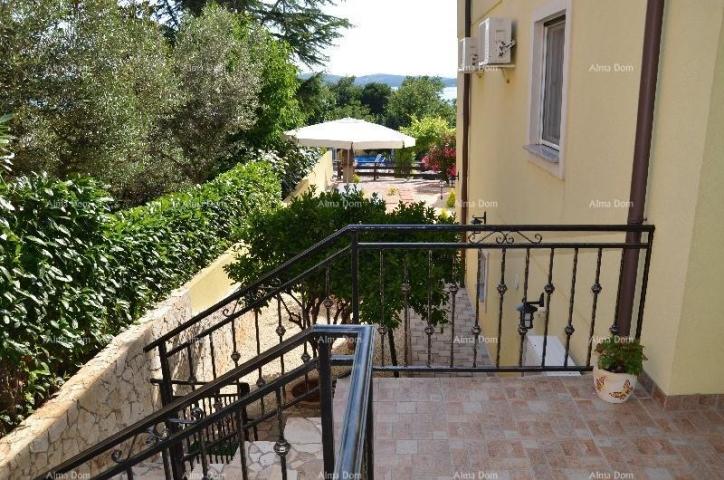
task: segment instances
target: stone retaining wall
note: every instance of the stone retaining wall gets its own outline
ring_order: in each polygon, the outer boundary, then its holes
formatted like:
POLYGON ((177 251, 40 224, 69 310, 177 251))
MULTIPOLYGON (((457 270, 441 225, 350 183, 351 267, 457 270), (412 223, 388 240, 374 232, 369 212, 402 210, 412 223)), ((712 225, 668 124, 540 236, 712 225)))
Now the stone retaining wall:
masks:
MULTIPOLYGON (((160 365, 155 351, 144 354, 143 347, 200 311, 225 297, 235 287, 222 268, 235 257, 235 249, 230 249, 181 288, 175 291, 163 302, 122 333, 64 384, 54 397, 7 435, 0 439, 0 480, 11 480, 32 478, 55 466, 147 416, 160 407, 159 391, 150 382, 150 378, 161 378, 160 365)), ((326 152, 287 200, 300 195, 314 186, 320 191, 326 190, 332 181, 332 165, 331 152, 326 152)), ((218 372, 226 372, 234 366, 231 357, 233 342, 226 328, 214 334, 215 366, 218 372)), ((193 343, 193 357, 204 361, 194 363, 194 377, 201 380, 212 379, 208 337, 203 341, 193 343)), ((191 338, 203 329, 218 322, 223 313, 222 309, 174 340, 179 343, 191 338)), ((253 314, 248 313, 237 322, 236 334, 238 345, 244 345, 246 335, 253 335, 250 323, 253 314)), ((188 378, 188 358, 178 354, 171 365, 173 378, 188 378)), ((91 473, 95 473, 108 466, 111 460, 104 457, 91 466, 91 473)), ((250 350, 242 353, 245 358, 255 353, 250 350)), ((175 393, 182 393, 178 387, 175 393)))
MULTIPOLYGON (((7 435, 0 440, 0 480, 10 480, 31 478, 92 446, 100 441, 150 414, 160 406, 159 391, 150 383, 149 378, 160 378, 160 365, 155 351, 144 354, 143 347, 192 316, 192 303, 188 288, 184 287, 173 292, 167 299, 122 333, 64 384, 54 397, 7 435)), ((221 351, 231 351, 230 339, 225 342, 222 338, 215 338, 215 346, 221 351)), ((196 327, 189 335, 219 320, 220 312, 196 327)), ((108 465, 109 458, 90 466, 92 474, 108 465)), ((217 366, 226 370, 231 367, 219 363, 230 356, 217 357, 217 366)), ((199 374, 210 368, 202 363, 196 366, 199 374)), ((173 366, 176 371, 188 370, 185 365, 178 364, 173 366)), ((237 334, 240 338, 245 334, 240 327, 237 334)))

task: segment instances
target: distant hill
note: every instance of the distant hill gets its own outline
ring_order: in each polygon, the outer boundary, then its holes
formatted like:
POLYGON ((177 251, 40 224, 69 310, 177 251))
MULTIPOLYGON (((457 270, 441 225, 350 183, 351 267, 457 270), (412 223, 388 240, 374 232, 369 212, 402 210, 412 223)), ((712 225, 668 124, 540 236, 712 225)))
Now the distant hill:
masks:
MULTIPOLYGON (((405 78, 405 75, 381 74, 372 74, 368 75, 358 76, 355 79, 355 85, 365 85, 374 82, 387 84, 391 87, 399 87, 405 78)), ((335 83, 342 77, 341 75, 327 74, 322 75, 327 83, 335 83)), ((446 87, 453 87, 457 85, 457 78, 447 78, 443 77, 442 80, 446 87)), ((309 78, 313 73, 303 73, 299 76, 304 79, 309 78)))

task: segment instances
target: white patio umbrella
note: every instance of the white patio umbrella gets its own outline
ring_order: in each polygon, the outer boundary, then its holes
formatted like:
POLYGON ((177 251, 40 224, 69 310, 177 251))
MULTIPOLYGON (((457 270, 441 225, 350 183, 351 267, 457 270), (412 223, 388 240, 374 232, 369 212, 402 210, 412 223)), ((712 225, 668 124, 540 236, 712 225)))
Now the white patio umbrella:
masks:
POLYGON ((415 146, 415 138, 384 126, 353 118, 345 118, 338 120, 325 122, 285 132, 285 136, 302 146, 315 147, 322 147, 349 150, 399 149, 415 146))

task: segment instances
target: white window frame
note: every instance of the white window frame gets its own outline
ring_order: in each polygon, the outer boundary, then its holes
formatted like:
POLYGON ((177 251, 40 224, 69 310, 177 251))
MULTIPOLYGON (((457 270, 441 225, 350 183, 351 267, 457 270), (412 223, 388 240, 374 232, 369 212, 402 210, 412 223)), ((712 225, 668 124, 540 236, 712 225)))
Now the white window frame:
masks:
POLYGON ((566 125, 572 17, 570 0, 551 0, 533 11, 530 56, 530 90, 528 138, 525 147, 530 153, 530 161, 546 170, 553 175, 563 179, 564 175, 564 162, 566 139, 566 125), (542 140, 543 101, 545 70, 545 36, 546 32, 545 23, 565 15, 563 74, 560 129, 560 144, 556 146, 542 140))

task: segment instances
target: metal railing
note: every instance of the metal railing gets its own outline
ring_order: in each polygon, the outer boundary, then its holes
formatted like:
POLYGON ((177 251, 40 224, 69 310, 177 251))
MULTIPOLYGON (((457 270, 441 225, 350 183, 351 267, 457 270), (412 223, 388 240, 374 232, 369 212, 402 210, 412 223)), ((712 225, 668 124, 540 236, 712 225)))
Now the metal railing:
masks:
MULTIPOLYGON (((229 357, 220 361, 216 344, 221 339, 231 343, 233 365, 240 361, 240 336, 255 338, 250 353, 257 354, 264 348, 264 330, 274 328, 278 342, 282 342, 288 332, 296 328, 303 330, 316 323, 376 324, 380 329, 374 370, 398 372, 506 372, 591 371, 591 351, 595 334, 622 333, 623 322, 612 308, 619 301, 623 252, 634 251, 644 258, 637 280, 637 308, 631 321, 631 336, 639 338, 641 333, 654 227, 623 225, 411 225, 391 224, 387 225, 349 225, 292 258, 248 286, 151 343, 145 350, 157 349, 162 364, 160 383, 167 402, 174 398, 181 384, 202 383, 214 379, 223 369, 217 363, 229 363, 229 357), (525 356, 529 333, 543 336, 542 356, 535 365, 525 356), (545 307, 532 320, 516 313, 517 309, 541 302, 545 307), (566 351, 559 359, 550 358, 548 341, 557 336, 566 351), (466 273, 473 313, 462 319, 466 273), (203 380, 197 372, 204 358, 212 364, 203 380), (641 233, 642 241, 626 242, 626 234, 632 232, 641 233), (266 316, 266 325, 260 325, 260 316, 266 316), (578 358, 575 364, 568 359, 572 355, 578 358), (579 338, 587 345, 582 351, 579 338)), ((264 383, 264 371, 257 371, 257 383, 264 383)))
POLYGON ((454 225, 361 224, 347 226, 291 258, 253 282, 144 347, 159 354, 161 376, 152 380, 160 387, 163 409, 49 472, 64 473, 89 463, 117 462, 115 466, 98 473, 97 478, 109 478, 121 473, 132 479, 134 468, 155 456, 163 463, 167 478, 177 479, 197 467, 206 472, 211 461, 229 462, 245 450, 232 448, 258 436, 256 429, 264 421, 276 421, 280 433, 275 444, 282 459, 289 447, 283 436, 283 411, 315 392, 320 394, 325 475, 329 478, 372 478, 373 472, 372 371, 411 375, 419 373, 505 373, 584 372, 592 369, 591 358, 595 335, 628 334, 637 339, 641 337, 654 230, 653 226, 607 225, 454 225), (318 340, 324 337, 357 336, 350 389, 335 465, 330 367, 350 361, 343 349, 330 352, 330 342, 318 340), (620 303, 624 253, 635 252, 642 258, 634 292, 637 306, 630 319, 620 318, 620 303), (287 402, 287 385, 304 377, 306 390, 287 402), (543 348, 533 360, 527 354, 535 333, 543 348), (310 388, 306 380, 313 369, 319 374, 319 386, 310 388), (151 446, 139 449, 138 437, 147 438, 151 446), (551 342, 560 342, 555 358, 551 342), (639 241, 626 240, 632 232, 639 241))
POLYGON ((317 325, 292 337, 195 391, 166 405, 158 411, 39 476, 37 480, 51 478, 91 478, 95 480, 114 478, 138 479, 152 467, 162 468, 166 479, 180 480, 197 474, 199 478, 213 478, 212 462, 228 464, 235 472, 223 474, 228 478, 249 478, 247 447, 253 440, 253 429, 264 422, 272 421, 277 432, 273 450, 278 455, 282 478, 287 479, 286 457, 291 447, 284 434, 285 411, 312 394, 319 394, 322 418, 321 433, 324 478, 362 478, 357 452, 362 452, 372 462, 371 442, 366 429, 372 415, 371 358, 375 333, 372 327, 355 325, 333 326, 317 325), (292 354, 306 343, 314 343, 320 355, 309 359, 302 365, 253 390, 240 393, 244 385, 241 379, 250 372, 280 357, 292 354), (352 384, 342 422, 345 426, 340 437, 340 459, 335 470, 335 451, 332 403, 333 387, 332 366, 352 366, 352 384), (319 384, 289 401, 286 386, 295 380, 306 379, 314 370, 319 376, 319 384), (333 355, 331 349, 334 341, 341 338, 354 339, 354 355, 333 355), (255 404, 262 404, 261 413, 252 418, 247 415, 247 409, 255 404), (220 397, 231 391, 233 399, 222 404, 220 397), (208 409, 208 398, 214 399, 213 407, 208 409), (354 448, 356 452, 348 453, 347 448, 354 448))

